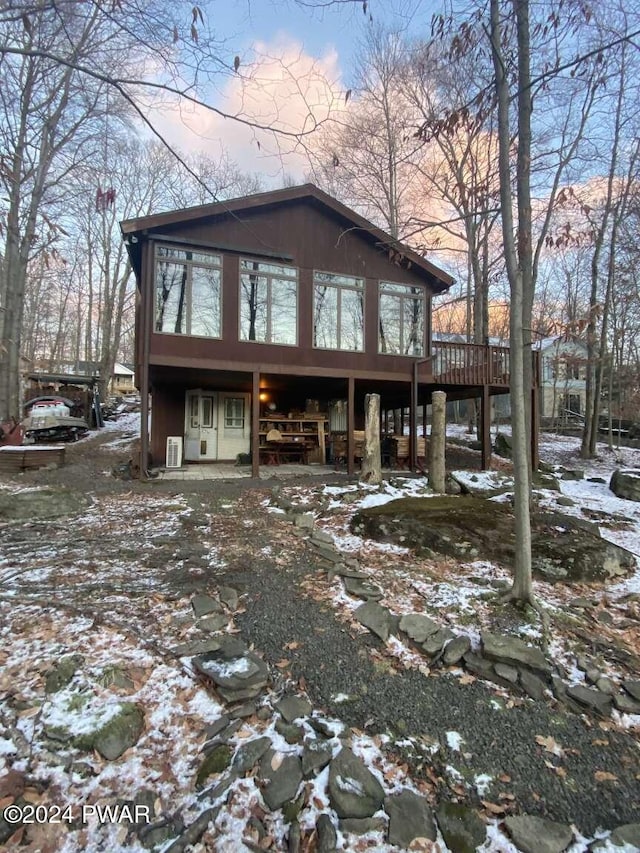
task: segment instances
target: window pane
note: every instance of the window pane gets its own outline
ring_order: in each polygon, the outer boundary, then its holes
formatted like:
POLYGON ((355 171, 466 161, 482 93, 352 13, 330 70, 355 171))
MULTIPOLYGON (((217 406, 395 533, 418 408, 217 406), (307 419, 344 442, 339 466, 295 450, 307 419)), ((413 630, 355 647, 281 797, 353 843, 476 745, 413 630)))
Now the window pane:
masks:
POLYGON ((202 405, 202 421, 201 426, 204 428, 211 428, 213 425, 213 399, 207 396, 203 396, 201 401, 202 405))
POLYGON ((314 281, 319 284, 330 284, 336 286, 341 286, 350 287, 361 290, 364 288, 364 279, 350 276, 341 275, 333 273, 314 271, 314 281))
POLYGON ((240 340, 267 342, 267 279, 258 275, 252 275, 242 274, 241 278, 240 291, 240 340))
POLYGON ((423 352, 424 326, 424 304, 422 299, 416 298, 403 298, 403 347, 404 353, 408 355, 421 356, 423 352))
POLYGON ((280 344, 295 345, 297 341, 297 282, 293 281, 273 278, 271 282, 271 342, 280 344))
POLYGON ((241 259, 240 264, 241 271, 256 271, 256 272, 294 278, 297 277, 297 269, 293 267, 256 261, 241 259))
POLYGON ((157 264, 156 277, 156 331, 180 333, 184 334, 186 330, 186 304, 187 266, 159 260, 157 264))
POLYGON ((225 398, 225 428, 236 429, 244 429, 244 412, 245 402, 244 398, 225 398))
POLYGON ((381 282, 381 288, 384 292, 401 295, 411 295, 415 293, 416 289, 411 287, 411 286, 387 282, 381 282))
POLYGON ((338 308, 337 289, 320 284, 316 284, 314 291, 314 347, 338 349, 338 308))
POLYGON ((391 353, 395 354, 401 352, 401 300, 393 296, 381 294, 380 299, 379 351, 383 353, 391 353))
POLYGON ((343 350, 358 351, 364 351, 364 334, 363 293, 349 289, 345 289, 340 292, 341 299, 340 324, 340 341, 339 348, 343 350))
POLYGON ((220 310, 221 302, 220 271, 216 269, 210 269, 194 266, 192 270, 191 303, 191 324, 190 333, 194 335, 212 337, 221 337, 221 325, 220 310))

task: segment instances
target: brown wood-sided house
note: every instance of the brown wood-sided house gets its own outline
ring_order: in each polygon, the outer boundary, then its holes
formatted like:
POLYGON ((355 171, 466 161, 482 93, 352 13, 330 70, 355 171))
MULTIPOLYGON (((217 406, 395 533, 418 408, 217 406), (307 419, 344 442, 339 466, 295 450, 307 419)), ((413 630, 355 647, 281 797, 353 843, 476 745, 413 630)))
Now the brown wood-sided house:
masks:
MULTIPOLYGON (((152 399, 151 435, 143 431, 141 457, 162 465, 169 437, 181 438, 185 463, 236 459, 239 454, 249 454, 254 476, 266 457, 266 434, 277 428, 289 441, 304 440, 312 461, 325 461, 331 433, 347 434, 349 471, 353 471, 354 430, 361 428, 366 393, 380 393, 383 411, 405 409, 414 436, 419 408, 427 406, 432 390, 444 389, 450 398, 481 397, 484 414, 483 463, 487 465, 490 452, 488 423, 489 395, 508 392, 508 349, 493 347, 431 343, 431 297, 447 290, 454 281, 448 274, 313 185, 308 184, 122 222, 122 229, 138 284, 136 376, 142 399, 142 424, 147 423, 149 393, 152 399)), ((411 459, 415 465, 417 441, 413 442, 411 459)))

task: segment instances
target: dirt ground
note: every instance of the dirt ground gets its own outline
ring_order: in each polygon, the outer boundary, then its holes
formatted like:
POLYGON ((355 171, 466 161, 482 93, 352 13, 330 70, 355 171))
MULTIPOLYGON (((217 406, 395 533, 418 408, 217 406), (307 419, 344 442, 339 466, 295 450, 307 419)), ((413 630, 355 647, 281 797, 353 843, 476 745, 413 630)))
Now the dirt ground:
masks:
MULTIPOLYGON (((32 524, 27 520, 2 525, 7 556, 17 565, 38 560, 43 540, 56 551, 59 570, 14 585, 3 600, 11 632, 11 644, 34 643, 33 626, 25 623, 24 613, 31 612, 36 623, 54 619, 56 610, 66 618, 90 617, 94 631, 117 630, 133 645, 150 651, 169 668, 181 666, 171 650, 185 636, 184 606, 195 593, 215 594, 224 585, 236 589, 243 604, 235 617, 233 629, 272 666, 274 692, 291 685, 304 690, 314 706, 358 732, 385 739, 384 755, 426 791, 433 805, 452 797, 484 812, 490 818, 525 813, 575 825, 586 835, 640 820, 640 774, 638 770, 638 733, 584 719, 553 704, 510 699, 477 679, 461 679, 443 670, 424 673, 389 657, 383 645, 369 633, 358 631, 332 602, 332 587, 324 566, 289 520, 266 511, 275 483, 247 480, 179 482, 144 482, 117 479, 109 473, 129 458, 129 446, 113 442, 118 433, 111 431, 67 447, 67 463, 62 469, 33 471, 13 480, 23 487, 44 486, 87 497, 89 506, 77 516, 32 524), (412 739, 444 744, 453 729, 465 743, 464 753, 432 752, 430 757, 406 747, 412 739), (562 762, 539 745, 532 735, 561 742, 562 762), (469 781, 483 776, 496 780, 482 797, 469 781)), ((379 558, 376 580, 391 590, 399 582, 392 553, 379 558)), ((463 448, 449 448, 448 468, 478 467, 478 455, 463 448)), ((308 476, 278 487, 295 502, 305 490, 320 486, 316 477, 308 476)), ((4 662, 9 665, 12 659, 4 633, 4 662)), ((342 473, 329 479, 344 486, 348 481, 342 473)), ((494 628, 505 622, 497 609, 494 628)), ((229 849, 206 844, 201 850, 229 849)), ((15 695, 6 688, 4 699, 15 695)))

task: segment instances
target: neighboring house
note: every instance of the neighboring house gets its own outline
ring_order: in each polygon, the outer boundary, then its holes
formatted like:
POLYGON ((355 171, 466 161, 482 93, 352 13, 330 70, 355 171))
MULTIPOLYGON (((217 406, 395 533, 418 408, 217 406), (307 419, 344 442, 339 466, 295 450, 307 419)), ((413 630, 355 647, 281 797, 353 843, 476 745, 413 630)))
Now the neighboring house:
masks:
POLYGON ((585 413, 586 393, 586 375, 588 356, 586 343, 582 339, 569 335, 560 335, 540 340, 535 347, 541 352, 542 367, 540 405, 541 416, 546 423, 574 423, 582 422, 585 413))
MULTIPOLYGON (((489 396, 508 391, 508 350, 442 342, 431 357, 431 296, 447 290, 454 280, 444 271, 311 184, 124 221, 122 230, 139 288, 136 328, 136 378, 142 401, 142 424, 148 423, 149 394, 153 408, 150 436, 142 430, 141 459, 163 464, 168 448, 180 446, 186 463, 236 459, 240 454, 250 454, 254 476, 261 462, 273 461, 264 439, 274 429, 311 447, 310 461, 326 460, 326 444, 332 433, 347 433, 349 470, 353 470, 354 430, 362 428, 365 394, 380 393, 383 412, 403 408, 414 435, 418 406, 426 407, 434 389, 443 388, 450 398, 481 396, 488 426, 489 396)), ((487 464, 490 450, 487 427, 483 460, 487 464)))
POLYGON ((116 362, 114 368, 111 381, 109 385, 109 389, 112 394, 116 395, 132 393, 136 390, 135 385, 135 373, 133 367, 116 362))

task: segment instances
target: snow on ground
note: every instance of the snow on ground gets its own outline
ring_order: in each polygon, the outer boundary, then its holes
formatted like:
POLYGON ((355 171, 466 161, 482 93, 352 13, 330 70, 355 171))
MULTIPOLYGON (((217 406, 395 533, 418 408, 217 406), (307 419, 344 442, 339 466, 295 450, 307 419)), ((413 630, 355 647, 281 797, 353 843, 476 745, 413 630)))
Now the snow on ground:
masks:
MULTIPOLYGON (((179 543, 181 521, 189 520, 192 510, 183 498, 148 495, 143 500, 131 494, 106 496, 73 519, 73 541, 69 542, 64 526, 46 543, 35 537, 30 549, 8 541, 0 558, 0 694, 10 698, 10 712, 0 715, 0 776, 10 768, 48 783, 38 802, 112 803, 145 790, 153 792, 153 819, 180 812, 188 824, 216 800, 198 797, 193 785, 208 724, 218 720, 224 710, 200 684, 185 659, 167 658, 162 649, 195 636, 189 595, 168 594, 164 576, 179 567, 197 573, 177 551, 167 566, 166 543, 173 538, 179 543), (41 743, 45 728, 63 728, 80 735, 93 719, 105 722, 125 701, 145 708, 145 728, 139 742, 115 763, 104 762, 95 752, 79 757, 69 749, 67 767, 41 743), (82 655, 82 665, 64 690, 45 695, 44 682, 61 658, 73 652, 82 655), (122 542, 128 555, 97 559, 93 543, 122 542), (111 618, 99 617, 92 599, 114 606, 111 618), (41 584, 52 590, 49 605, 36 599, 41 584), (113 677, 125 673, 129 683, 113 677), (130 618, 123 617, 130 599, 130 618)), ((352 535, 348 525, 355 510, 403 497, 430 495, 424 478, 397 477, 382 487, 289 487, 285 492, 300 504, 314 505, 317 493, 325 497, 325 510, 315 512, 318 526, 332 535, 336 545, 358 556, 364 572, 383 590, 382 603, 396 613, 423 612, 444 620, 455 633, 466 633, 477 648, 481 629, 490 626, 496 608, 488 594, 509 582, 509 568, 479 559, 462 565, 453 560, 418 558, 407 549, 352 535)), ((593 463, 578 462, 576 439, 543 436, 540 456, 553 463, 585 468, 585 477, 604 477, 605 483, 583 480, 561 482, 562 493, 577 503, 561 510, 584 517, 583 509, 602 514, 601 534, 640 555, 640 506, 615 498, 606 485, 615 464, 640 465, 640 451, 604 454, 593 463)), ((257 849, 246 818, 261 813, 261 792, 253 776, 234 781, 228 802, 216 821, 212 850, 236 852, 257 849)), ((132 853, 145 849, 120 826, 105 824, 68 832, 64 824, 51 830, 48 845, 65 853, 111 850, 132 853)), ((350 745, 390 792, 413 784, 404 770, 387 760, 384 738, 353 731, 350 745)), ((640 569, 630 578, 607 588, 572 589, 535 581, 535 592, 554 614, 566 607, 568 598, 588 594, 604 605, 640 588, 640 569)), ((287 743, 274 728, 274 718, 245 720, 230 741, 233 749, 265 734, 282 754, 301 749, 287 743)), ((308 784, 307 804, 299 816, 302 830, 311 830, 320 812, 328 812, 327 769, 308 784)), ((331 601, 339 615, 355 629, 352 612, 361 602, 346 594, 341 581, 314 581, 312 593, 331 601)), ((548 653, 565 666, 567 682, 578 683, 584 680, 567 637, 555 627, 548 653)), ((383 653, 397 665, 429 671, 424 658, 392 635, 383 653)), ((115 450, 139 433, 139 415, 132 413, 106 425, 117 437, 106 446, 115 450)), ((489 820, 485 851, 516 853, 495 820, 489 820)), ((196 529, 213 565, 223 565, 214 528, 205 524, 196 529)), ((276 850, 286 849, 286 826, 280 816, 264 819, 276 850)), ((468 474, 470 484, 492 488, 504 482, 503 473, 468 474)), ((513 628, 521 637, 537 642, 541 632, 535 616, 513 628)), ((393 849, 379 832, 367 835, 361 848, 382 853, 393 849)), ((465 746, 458 732, 449 731, 446 745, 455 756, 465 746)), ((640 720, 614 714, 613 725, 640 730, 640 720)), ((336 736, 330 742, 335 755, 343 725, 337 720, 324 721, 336 736)), ((482 796, 492 779, 478 775, 469 784, 482 796)), ((568 853, 585 852, 591 839, 578 838, 568 853)), ((12 482, 0 484, 3 490, 28 491, 12 482)), ((450 764, 451 779, 465 785, 456 768, 450 764)), ((554 493, 545 493, 544 504, 554 505, 554 493)), ((452 668, 448 677, 461 678, 462 670, 452 668)), ((498 687, 487 687, 498 696, 507 695, 498 687)), ((339 844, 347 845, 347 837, 338 833, 339 844)), ((606 674, 620 676, 613 665, 606 674)), ((440 850, 447 849, 438 835, 440 850)))

